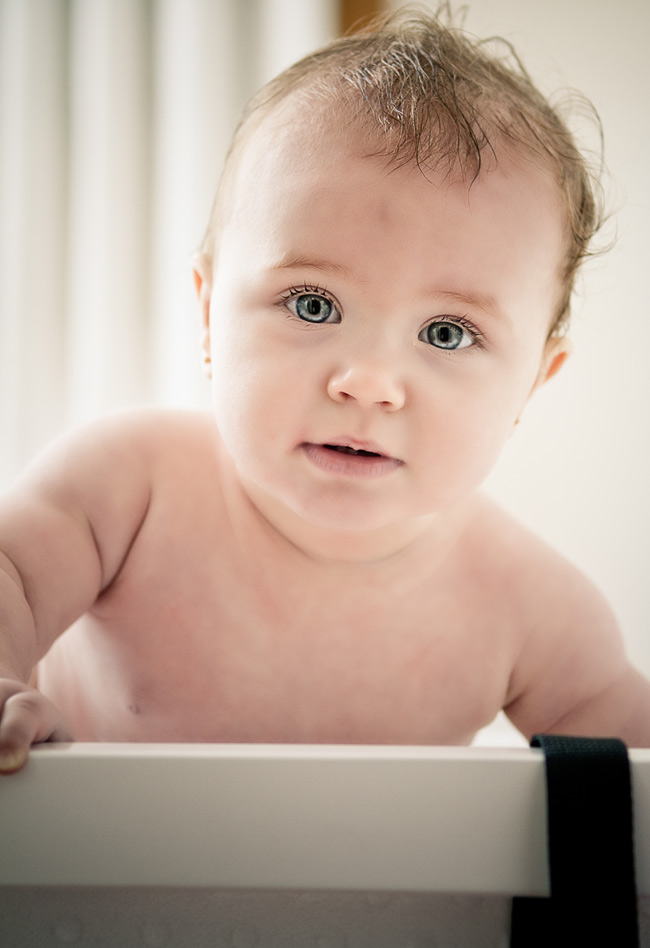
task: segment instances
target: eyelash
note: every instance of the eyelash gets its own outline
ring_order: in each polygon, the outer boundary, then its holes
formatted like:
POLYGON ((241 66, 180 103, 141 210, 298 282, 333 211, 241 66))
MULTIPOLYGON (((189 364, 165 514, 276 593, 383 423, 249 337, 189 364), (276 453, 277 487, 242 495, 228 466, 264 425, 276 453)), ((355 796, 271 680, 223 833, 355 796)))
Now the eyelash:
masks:
POLYGON ((281 295, 280 300, 281 304, 296 296, 307 294, 321 295, 335 305, 335 300, 325 287, 305 283, 298 285, 291 285, 285 293, 281 295))

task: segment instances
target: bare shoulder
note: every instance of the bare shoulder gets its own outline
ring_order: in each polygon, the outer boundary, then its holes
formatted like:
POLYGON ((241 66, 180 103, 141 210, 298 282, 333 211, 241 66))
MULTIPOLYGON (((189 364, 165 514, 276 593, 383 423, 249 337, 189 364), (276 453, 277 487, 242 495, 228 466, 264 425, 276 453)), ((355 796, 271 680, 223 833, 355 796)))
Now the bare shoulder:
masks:
POLYGON ((487 498, 480 498, 474 530, 476 553, 484 558, 486 581, 496 594, 509 599, 508 621, 512 621, 515 650, 506 710, 516 725, 528 736, 536 731, 549 731, 623 680, 630 670, 616 618, 602 593, 584 573, 530 530, 487 498))
POLYGON ((147 515, 151 497, 159 482, 169 476, 167 470, 182 458, 188 462, 206 441, 211 418, 207 413, 156 409, 134 409, 114 413, 62 435, 35 460, 0 504, 0 536, 4 553, 30 571, 35 548, 45 549, 51 537, 57 537, 56 548, 64 551, 70 561, 98 561, 100 575, 93 585, 103 588, 110 582, 147 515))
POLYGON ((521 610, 520 615, 527 628, 535 628, 540 624, 557 628, 580 619, 616 625, 612 612, 602 595, 591 580, 576 566, 531 530, 486 496, 482 495, 477 499, 469 540, 474 544, 473 554, 483 562, 486 574, 491 584, 500 583, 508 584, 511 602, 521 610))
POLYGON ((189 450, 203 440, 211 424, 209 414, 199 411, 152 408, 135 408, 112 413, 64 434, 43 452, 27 470, 25 482, 53 481, 59 476, 68 484, 78 483, 101 470, 105 478, 126 481, 134 485, 155 477, 158 466, 165 464, 167 459, 178 457, 179 451, 189 450))
POLYGON ((210 414, 198 411, 151 408, 136 408, 113 413, 63 435, 35 461, 26 474, 23 487, 48 498, 63 508, 77 508, 87 516, 99 534, 120 523, 129 528, 143 517, 152 495, 177 467, 197 465, 197 455, 214 446, 215 426, 210 414))

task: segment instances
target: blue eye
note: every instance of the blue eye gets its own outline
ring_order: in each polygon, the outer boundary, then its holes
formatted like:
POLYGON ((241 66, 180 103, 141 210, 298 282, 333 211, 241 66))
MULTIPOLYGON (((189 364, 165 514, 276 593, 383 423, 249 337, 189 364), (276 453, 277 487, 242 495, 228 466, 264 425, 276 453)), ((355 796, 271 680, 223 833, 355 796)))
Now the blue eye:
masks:
POLYGON ((431 323, 423 329, 420 335, 420 339, 439 349, 452 350, 466 348, 475 344, 475 338, 472 333, 456 322, 442 320, 431 323))
POLYGON ((332 302, 323 295, 315 293, 305 293, 294 295, 286 301, 286 305, 293 314, 304 321, 318 324, 330 321, 338 321, 338 319, 333 320, 332 316, 338 316, 337 310, 332 302))
POLYGON ((300 318, 310 322, 325 322, 329 317, 333 308, 329 300, 314 294, 306 294, 296 298, 296 313, 300 318))

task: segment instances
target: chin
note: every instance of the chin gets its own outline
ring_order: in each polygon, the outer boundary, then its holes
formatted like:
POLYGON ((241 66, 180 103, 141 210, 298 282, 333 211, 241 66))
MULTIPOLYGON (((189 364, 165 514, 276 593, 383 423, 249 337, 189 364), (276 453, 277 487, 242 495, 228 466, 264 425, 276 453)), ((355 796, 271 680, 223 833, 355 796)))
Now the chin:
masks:
POLYGON ((299 503, 291 505, 293 512, 306 522, 315 527, 340 533, 355 534, 370 533, 388 528, 413 516, 413 512, 399 511, 393 509, 387 510, 386 506, 358 499, 354 501, 330 499, 326 502, 299 503))

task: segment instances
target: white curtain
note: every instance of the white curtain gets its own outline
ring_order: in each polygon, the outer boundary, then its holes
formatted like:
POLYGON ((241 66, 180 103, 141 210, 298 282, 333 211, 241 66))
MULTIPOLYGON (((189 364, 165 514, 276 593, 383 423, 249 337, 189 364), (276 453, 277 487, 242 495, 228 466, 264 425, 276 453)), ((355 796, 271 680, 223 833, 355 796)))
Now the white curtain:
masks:
POLYGON ((222 159, 241 106, 260 84, 293 60, 333 37, 336 26, 336 0, 101 0, 0 0, 0 489, 8 483, 44 443, 65 428, 117 407, 135 403, 208 404, 208 393, 200 368, 198 316, 191 279, 191 257, 206 224, 222 159))

